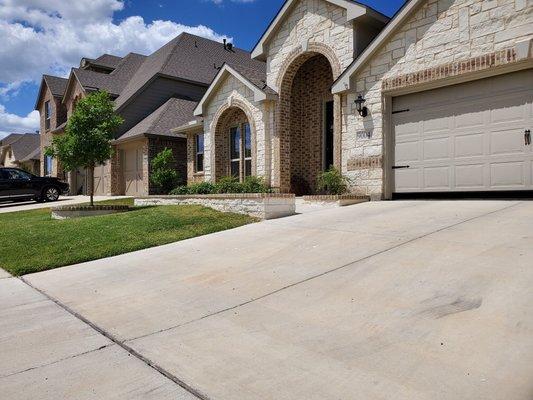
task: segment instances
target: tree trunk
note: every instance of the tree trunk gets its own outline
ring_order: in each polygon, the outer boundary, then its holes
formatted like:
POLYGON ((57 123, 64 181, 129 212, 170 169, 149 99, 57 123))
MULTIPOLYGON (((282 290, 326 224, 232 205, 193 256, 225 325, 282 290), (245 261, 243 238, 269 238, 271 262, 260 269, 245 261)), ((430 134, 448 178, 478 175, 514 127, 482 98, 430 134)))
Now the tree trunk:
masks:
POLYGON ((88 182, 88 192, 90 196, 90 206, 93 207, 94 205, 94 166, 92 166, 87 169, 88 178, 87 176, 88 182))

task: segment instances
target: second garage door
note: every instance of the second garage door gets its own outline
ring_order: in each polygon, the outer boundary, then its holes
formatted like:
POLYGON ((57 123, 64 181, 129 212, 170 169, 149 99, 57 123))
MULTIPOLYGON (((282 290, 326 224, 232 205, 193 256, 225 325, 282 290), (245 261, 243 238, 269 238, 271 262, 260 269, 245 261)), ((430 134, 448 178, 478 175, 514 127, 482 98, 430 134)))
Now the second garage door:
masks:
POLYGON ((137 146, 128 146, 121 150, 121 160, 123 168, 123 182, 124 194, 130 196, 140 196, 145 195, 143 183, 143 168, 142 163, 143 159, 142 150, 142 146, 137 146))
POLYGON ((533 130, 533 69, 513 73, 434 90, 394 98, 392 121, 394 140, 394 193, 439 192, 533 190, 533 145, 528 144, 529 131, 533 130))

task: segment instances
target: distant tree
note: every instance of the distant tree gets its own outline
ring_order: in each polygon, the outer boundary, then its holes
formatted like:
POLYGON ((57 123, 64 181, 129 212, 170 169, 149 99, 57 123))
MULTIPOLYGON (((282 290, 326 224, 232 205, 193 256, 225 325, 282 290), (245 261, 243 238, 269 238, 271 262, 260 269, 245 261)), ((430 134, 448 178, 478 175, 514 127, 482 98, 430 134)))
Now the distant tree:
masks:
POLYGON ((114 105, 107 92, 99 91, 90 94, 77 102, 75 109, 67 122, 64 135, 55 136, 50 147, 47 148, 45 154, 59 159, 65 171, 72 171, 78 168, 86 168, 88 176, 88 192, 90 196, 90 205, 94 206, 94 170, 96 166, 102 165, 111 158, 113 151, 111 143, 118 128, 123 123, 123 119, 114 111, 114 105))
POLYGON ((167 194, 177 186, 180 177, 174 166, 175 164, 175 160, 171 149, 166 148, 156 155, 151 162, 151 168, 150 179, 153 184, 159 187, 159 188, 163 194, 167 194))

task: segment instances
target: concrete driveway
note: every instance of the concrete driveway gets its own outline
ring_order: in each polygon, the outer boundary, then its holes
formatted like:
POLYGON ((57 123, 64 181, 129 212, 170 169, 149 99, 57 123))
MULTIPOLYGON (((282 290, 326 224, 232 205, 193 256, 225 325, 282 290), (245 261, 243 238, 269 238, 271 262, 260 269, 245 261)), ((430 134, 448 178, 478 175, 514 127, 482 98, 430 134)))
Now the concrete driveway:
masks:
POLYGON ((27 276, 23 279, 45 294, 38 293, 13 277, 0 280, 40 299, 36 303, 12 299, 1 303, 12 322, 1 322, 0 386, 9 399, 91 398, 91 390, 99 390, 98 399, 160 398, 247 399, 368 399, 482 399, 531 400, 533 396, 533 201, 406 201, 369 203, 340 209, 329 209, 256 224, 200 238, 112 258, 27 276), (41 303, 49 306, 57 327, 34 308, 41 303), (39 340, 35 337, 34 326, 39 326, 39 340), (155 388, 164 394, 149 396, 155 388), (130 384, 132 396, 125 391, 130 384))
MULTIPOLYGON (((0 202, 0 214, 5 213, 31 210, 51 207, 55 206, 72 205, 80 204, 89 202, 90 198, 89 196, 83 196, 61 196, 57 202, 51 203, 39 203, 34 201, 16 202, 0 202)), ((128 196, 95 196, 94 200, 97 201, 112 200, 121 198, 125 198, 128 196)))

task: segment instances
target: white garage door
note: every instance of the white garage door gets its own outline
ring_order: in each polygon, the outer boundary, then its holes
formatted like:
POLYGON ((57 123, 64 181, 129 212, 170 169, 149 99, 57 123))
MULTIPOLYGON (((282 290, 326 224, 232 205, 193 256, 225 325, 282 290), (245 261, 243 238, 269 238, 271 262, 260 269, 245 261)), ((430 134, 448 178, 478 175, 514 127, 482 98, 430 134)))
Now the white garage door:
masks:
POLYGON ((429 91, 393 98, 392 123, 395 143, 394 168, 394 189, 396 193, 424 192, 533 190, 533 145, 527 143, 527 130, 533 130, 533 69, 429 91))

